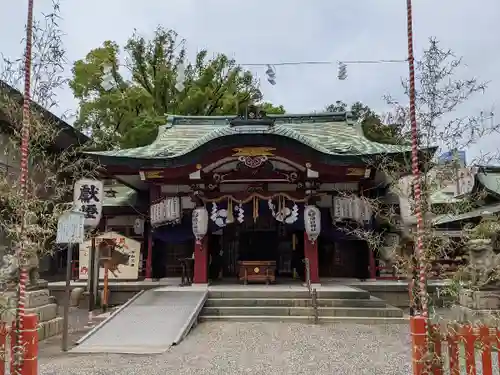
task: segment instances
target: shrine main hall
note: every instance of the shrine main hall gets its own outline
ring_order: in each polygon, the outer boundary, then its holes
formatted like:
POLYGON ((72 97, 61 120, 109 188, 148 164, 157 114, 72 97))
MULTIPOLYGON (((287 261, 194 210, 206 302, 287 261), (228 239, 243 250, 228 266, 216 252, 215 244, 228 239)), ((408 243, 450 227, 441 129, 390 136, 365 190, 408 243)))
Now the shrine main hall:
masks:
POLYGON ((309 279, 311 283, 320 283, 322 278, 375 278, 377 274, 377 253, 359 233, 363 231, 384 234, 389 230, 380 226, 369 201, 383 199, 389 184, 388 178, 380 166, 409 160, 410 147, 373 142, 364 135, 360 122, 346 112, 302 115, 269 115, 252 109, 244 116, 167 116, 165 125, 160 127, 156 138, 151 144, 137 148, 87 153, 99 162, 105 174, 116 182, 106 188, 115 202, 112 207, 105 207, 102 229, 120 231, 125 234, 124 225, 134 226, 134 220, 122 220, 121 228, 116 228, 121 217, 143 218, 141 259, 143 264, 141 278, 180 277, 182 260, 193 259, 193 282, 198 284, 215 283, 220 281, 277 283, 293 279, 309 279))

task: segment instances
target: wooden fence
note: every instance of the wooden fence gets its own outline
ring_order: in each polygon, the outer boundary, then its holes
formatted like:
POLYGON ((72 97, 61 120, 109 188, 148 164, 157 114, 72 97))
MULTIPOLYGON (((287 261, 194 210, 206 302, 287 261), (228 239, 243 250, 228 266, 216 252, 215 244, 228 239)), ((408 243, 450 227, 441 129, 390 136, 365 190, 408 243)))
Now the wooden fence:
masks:
POLYGON ((475 375, 479 373, 485 375, 499 374, 500 368, 500 330, 496 327, 450 324, 444 327, 432 324, 428 326, 426 320, 419 316, 411 317, 411 322, 413 370, 413 375, 443 375, 447 374, 454 375, 475 375))
POLYGON ((23 321, 23 327, 20 331, 22 347, 16 347, 16 342, 17 332, 13 330, 11 326, 4 323, 0 323, 0 375, 5 375, 9 374, 16 375, 38 375, 38 319, 37 315, 25 315, 23 321), (19 353, 18 357, 14 353, 19 353), (19 360, 15 359, 20 356, 19 360))

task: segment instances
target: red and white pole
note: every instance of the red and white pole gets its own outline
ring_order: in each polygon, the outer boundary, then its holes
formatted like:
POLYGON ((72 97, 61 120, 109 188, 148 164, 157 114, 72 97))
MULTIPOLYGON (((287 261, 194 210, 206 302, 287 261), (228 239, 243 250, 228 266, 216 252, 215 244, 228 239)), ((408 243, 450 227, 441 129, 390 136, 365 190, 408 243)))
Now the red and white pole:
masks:
MULTIPOLYGON (((409 83, 410 114, 412 146, 411 152, 412 156, 412 168, 414 183, 415 214, 417 222, 417 234, 415 250, 419 273, 419 280, 418 284, 420 299, 419 297, 420 306, 416 306, 420 311, 420 316, 411 316, 410 325, 412 340, 412 349, 413 375, 421 375, 430 373, 430 364, 428 360, 429 348, 427 336, 429 314, 428 309, 426 283, 426 265, 423 245, 424 227, 422 210, 421 187, 418 147, 419 146, 418 129, 416 115, 416 99, 413 39, 412 0, 407 0, 407 25, 408 47, 409 83)), ((409 286, 411 295, 415 284, 411 281, 409 286)), ((412 304, 411 298, 409 303, 412 304)))
POLYGON ((411 124, 411 129, 412 147, 411 151, 412 159, 412 169, 414 181, 415 214, 417 222, 417 236, 416 240, 415 253, 418 263, 419 272, 420 308, 422 317, 428 318, 428 310, 426 284, 426 266, 423 245, 423 238, 424 232, 421 200, 421 188, 418 147, 419 146, 418 131, 415 103, 416 102, 413 40, 412 0, 407 0, 407 25, 408 47, 409 79, 410 118, 411 124))
MULTIPOLYGON (((31 74, 33 26, 33 16, 34 0, 28 0, 28 8, 26 28, 25 70, 24 93, 23 101, 22 124, 21 156, 20 187, 23 200, 27 199, 28 162, 30 131, 31 74)), ((25 303, 25 294, 28 275, 24 260, 24 222, 26 213, 24 208, 21 213, 21 223, 20 244, 18 257, 20 268, 17 317, 16 322, 16 346, 15 344, 17 358, 20 360, 21 356, 19 352, 23 350, 23 334, 21 333, 24 329, 25 303)), ((19 363, 16 370, 19 374, 19 363)))

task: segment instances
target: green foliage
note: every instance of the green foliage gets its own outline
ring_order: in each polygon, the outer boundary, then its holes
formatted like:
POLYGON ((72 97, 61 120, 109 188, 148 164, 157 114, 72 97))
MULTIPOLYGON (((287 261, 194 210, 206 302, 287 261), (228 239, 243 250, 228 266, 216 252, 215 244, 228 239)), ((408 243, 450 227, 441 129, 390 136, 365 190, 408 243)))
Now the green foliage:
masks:
POLYGON ((10 60, 4 57, 0 71, 0 146, 3 152, 3 164, 0 169, 0 250, 11 254, 22 248, 21 256, 28 259, 37 255, 44 255, 55 250, 54 242, 57 225, 60 214, 71 206, 74 182, 82 178, 96 178, 98 167, 94 161, 81 155, 83 147, 77 143, 82 140, 68 124, 46 110, 57 107, 57 92, 66 82, 63 72, 66 59, 64 46, 62 44, 63 31, 59 28, 59 1, 55 0, 52 5, 52 12, 35 18, 33 29, 31 84, 31 95, 33 99, 29 107, 29 160, 25 191, 21 188, 20 169, 20 151, 23 135, 23 94, 17 90, 21 88, 25 75, 24 58, 10 60))
MULTIPOLYGON (((500 234, 500 224, 497 216, 491 213, 487 213, 485 212, 482 217, 480 223, 471 229, 467 228, 466 227, 466 231, 470 233, 469 234, 470 238, 475 239, 491 239, 495 235, 500 234)), ((496 236, 494 240, 497 240, 496 236)))
POLYGON ((283 106, 282 105, 276 106, 275 106, 268 102, 264 102, 259 105, 259 108, 265 112, 267 114, 274 114, 278 115, 279 114, 283 114, 286 112, 283 106))
POLYGON ((378 115, 369 107, 360 102, 353 103, 349 109, 347 104, 341 101, 337 101, 333 104, 331 104, 326 107, 326 112, 338 112, 351 111, 356 118, 363 118, 362 127, 364 134, 369 140, 376 142, 390 144, 401 144, 402 140, 400 134, 400 130, 398 126, 391 124, 383 124, 379 115, 378 115))
MULTIPOLYGON (((158 28, 150 41, 135 34, 127 42, 123 50, 126 56, 124 68, 119 57, 122 51, 116 43, 107 40, 101 47, 91 50, 84 59, 75 62, 70 86, 80 105, 79 116, 75 124, 77 128, 92 131, 92 138, 102 147, 118 146, 126 148, 147 145, 154 139, 158 126, 165 123, 165 114, 192 115, 226 115, 239 113, 240 109, 262 101, 262 94, 255 79, 251 73, 242 69, 235 61, 220 53, 209 59, 207 50, 199 51, 193 63, 187 62, 184 41, 178 41, 175 31, 158 28), (101 87, 105 67, 111 67, 115 87, 108 92, 101 87), (180 92, 175 88, 179 63, 185 66, 185 89, 180 92)), ((284 113, 283 106, 275 107, 269 103, 264 103, 264 109, 269 113, 284 113)))

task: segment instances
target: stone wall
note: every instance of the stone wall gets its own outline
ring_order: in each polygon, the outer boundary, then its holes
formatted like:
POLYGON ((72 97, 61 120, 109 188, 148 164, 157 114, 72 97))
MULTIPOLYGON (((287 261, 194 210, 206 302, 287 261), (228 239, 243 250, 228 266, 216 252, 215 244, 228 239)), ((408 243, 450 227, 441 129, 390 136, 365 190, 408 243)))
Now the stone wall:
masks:
MULTIPOLYGON (((38 314, 38 329, 39 341, 59 334, 62 332, 62 318, 57 316, 58 314, 58 307, 54 297, 50 296, 49 289, 40 289, 36 290, 28 290, 26 293, 26 314, 38 314)), ((12 324, 15 318, 15 310, 17 306, 17 298, 16 293, 14 291, 4 293, 0 298, 3 311, 0 315, 0 319, 8 324, 12 324)))

